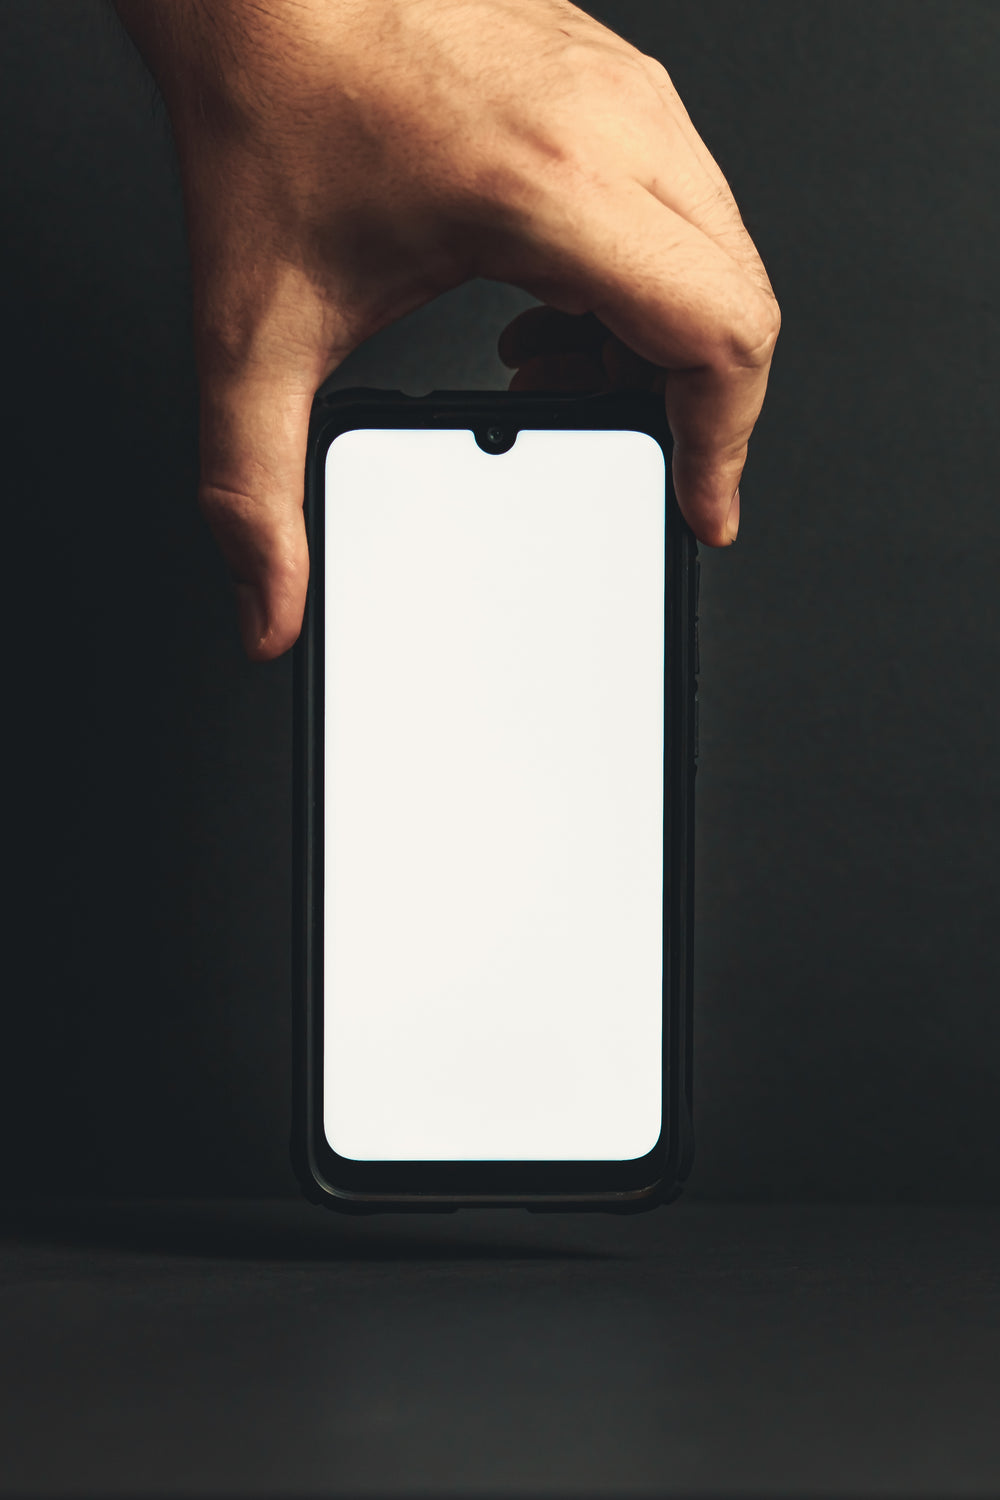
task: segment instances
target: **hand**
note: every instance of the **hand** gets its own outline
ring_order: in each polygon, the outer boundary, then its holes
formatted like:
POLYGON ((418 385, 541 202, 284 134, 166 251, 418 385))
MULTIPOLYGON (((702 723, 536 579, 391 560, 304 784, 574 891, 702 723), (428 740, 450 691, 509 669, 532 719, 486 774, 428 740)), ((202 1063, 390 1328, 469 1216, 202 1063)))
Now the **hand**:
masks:
POLYGON ((300 629, 309 572, 301 501, 308 422, 314 391, 355 347, 388 323, 474 276, 512 283, 548 305, 523 313, 501 335, 500 356, 518 368, 512 388, 604 378, 612 384, 659 379, 674 440, 673 476, 678 502, 697 537, 712 546, 726 545, 738 525, 738 487, 781 320, 772 288, 722 173, 692 125, 665 69, 565 0, 176 0, 116 0, 118 11, 158 81, 170 116, 179 159, 191 257, 201 430, 200 503, 235 578, 245 649, 257 661, 276 657, 292 646, 300 629))

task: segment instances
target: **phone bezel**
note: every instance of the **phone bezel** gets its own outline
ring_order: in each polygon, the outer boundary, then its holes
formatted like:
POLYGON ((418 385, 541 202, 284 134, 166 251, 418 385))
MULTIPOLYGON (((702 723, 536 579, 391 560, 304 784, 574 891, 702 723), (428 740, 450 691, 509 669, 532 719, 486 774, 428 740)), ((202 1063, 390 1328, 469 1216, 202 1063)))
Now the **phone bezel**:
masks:
POLYGON ((650 393, 439 392, 423 397, 356 388, 316 398, 310 430, 304 512, 312 566, 303 629, 295 651, 294 857, 294 942, 293 963, 295 1064, 292 1157, 302 1188, 311 1199, 349 1212, 489 1206, 636 1211, 667 1201, 678 1193, 694 1156, 691 1119, 692 1045, 693 823, 696 688, 694 634, 696 626, 697 547, 673 497, 671 478, 672 441, 661 398, 650 393), (660 1138, 649 1154, 627 1161, 362 1162, 337 1156, 326 1140, 323 1115, 323 774, 325 458, 329 445, 342 433, 362 427, 459 427, 480 431, 493 424, 509 429, 623 429, 649 433, 663 448, 666 474, 666 536, 664 826, 663 1094, 660 1138))

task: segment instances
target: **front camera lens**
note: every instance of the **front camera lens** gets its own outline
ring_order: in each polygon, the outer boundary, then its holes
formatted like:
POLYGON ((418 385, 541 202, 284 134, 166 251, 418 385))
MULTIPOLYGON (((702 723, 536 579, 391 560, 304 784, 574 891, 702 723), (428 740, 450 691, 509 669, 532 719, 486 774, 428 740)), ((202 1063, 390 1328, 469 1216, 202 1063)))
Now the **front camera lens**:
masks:
POLYGON ((487 429, 486 435, 487 439, 491 444, 498 445, 504 441, 504 433, 503 429, 497 426, 492 426, 487 429))

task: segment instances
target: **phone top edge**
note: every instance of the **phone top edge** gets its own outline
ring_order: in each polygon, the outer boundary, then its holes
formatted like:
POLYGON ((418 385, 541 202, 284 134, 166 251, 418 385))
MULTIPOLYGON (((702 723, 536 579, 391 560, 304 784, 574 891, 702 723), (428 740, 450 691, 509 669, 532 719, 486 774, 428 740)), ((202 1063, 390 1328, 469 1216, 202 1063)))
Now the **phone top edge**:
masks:
POLYGON ((474 415, 504 414, 508 421, 515 412, 550 426, 549 418, 564 414, 589 419, 599 415, 619 426, 658 431, 670 438, 663 397, 655 392, 620 390, 601 392, 586 392, 474 390, 438 390, 418 396, 372 387, 352 387, 316 395, 313 407, 314 424, 368 409, 376 409, 382 419, 394 413, 406 414, 409 420, 432 422, 438 413, 445 415, 467 412, 474 415))
POLYGON ((596 392, 545 390, 515 391, 485 388, 439 389, 416 396, 397 389, 363 386, 351 386, 328 391, 318 390, 315 400, 319 404, 334 406, 369 401, 395 401, 410 405, 427 405, 439 403, 486 402, 541 404, 546 402, 581 403, 627 402, 663 406, 663 397, 655 392, 638 390, 616 389, 596 392))

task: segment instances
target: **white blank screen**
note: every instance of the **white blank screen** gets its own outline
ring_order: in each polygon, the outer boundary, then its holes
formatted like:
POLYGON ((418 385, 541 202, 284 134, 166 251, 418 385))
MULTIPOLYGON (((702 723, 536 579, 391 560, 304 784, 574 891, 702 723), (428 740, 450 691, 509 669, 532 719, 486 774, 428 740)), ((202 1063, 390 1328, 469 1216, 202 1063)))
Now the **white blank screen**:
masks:
POLYGON ((326 464, 325 739, 324 1124, 333 1151, 356 1160, 624 1160, 646 1154, 659 1138, 661 1118, 665 472, 662 448, 647 434, 619 431, 521 431, 510 452, 483 453, 470 430, 361 430, 334 439, 326 464))

